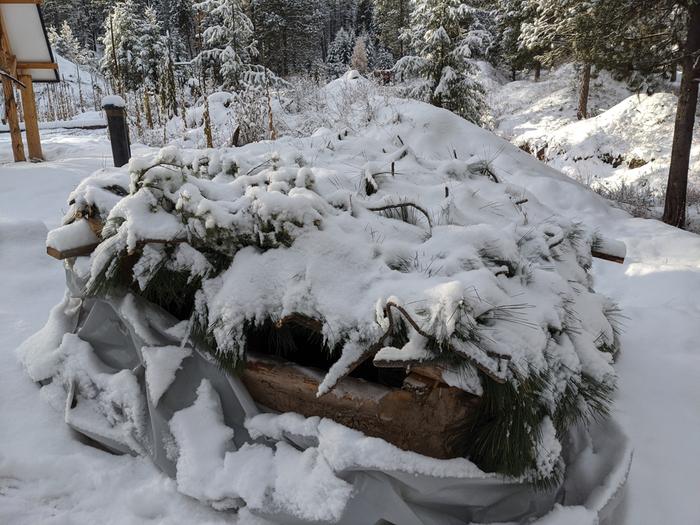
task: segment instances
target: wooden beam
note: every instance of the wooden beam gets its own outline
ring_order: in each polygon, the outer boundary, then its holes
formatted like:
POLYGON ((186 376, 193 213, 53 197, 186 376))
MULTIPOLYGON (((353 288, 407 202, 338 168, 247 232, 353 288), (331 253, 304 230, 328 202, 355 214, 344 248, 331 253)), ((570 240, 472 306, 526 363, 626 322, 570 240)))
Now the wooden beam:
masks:
POLYGON ((0 70, 0 76, 8 79, 9 80, 13 82, 20 87, 23 88, 25 87, 24 83, 23 83, 18 79, 14 76, 7 72, 1 69, 0 70))
POLYGON ((43 69, 46 70, 58 70, 58 64, 53 62, 46 62, 42 61, 36 62, 30 62, 25 61, 21 62, 17 62, 17 69, 20 70, 43 69))
POLYGON ((26 86, 20 90, 24 112, 25 131, 28 147, 29 159, 35 161, 43 160, 43 155, 39 130, 34 90, 31 75, 20 75, 20 80, 26 86))

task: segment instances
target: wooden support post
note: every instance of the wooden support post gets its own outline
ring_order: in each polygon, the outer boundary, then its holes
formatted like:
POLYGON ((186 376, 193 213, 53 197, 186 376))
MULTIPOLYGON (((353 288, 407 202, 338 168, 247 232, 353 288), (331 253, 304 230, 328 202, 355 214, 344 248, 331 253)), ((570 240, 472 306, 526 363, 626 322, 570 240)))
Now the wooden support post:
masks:
MULTIPOLYGON (((2 81, 4 100, 5 114, 11 136, 13 155, 15 162, 26 161, 20 128, 17 108, 12 81, 4 75, 2 81)), ((0 12, 0 68, 11 75, 16 77, 16 58, 12 55, 6 33, 5 22, 0 12)))
POLYGON ((3 77, 2 81, 4 96, 5 116, 10 130, 13 155, 15 162, 21 162, 26 160, 19 123, 16 100, 15 100, 13 87, 11 81, 3 77))
POLYGON ((28 147, 29 159, 33 161, 43 160, 43 155, 39 130, 33 85, 31 75, 25 74, 20 75, 20 81, 26 86, 21 90, 22 103, 24 111, 25 123, 25 129, 28 147))

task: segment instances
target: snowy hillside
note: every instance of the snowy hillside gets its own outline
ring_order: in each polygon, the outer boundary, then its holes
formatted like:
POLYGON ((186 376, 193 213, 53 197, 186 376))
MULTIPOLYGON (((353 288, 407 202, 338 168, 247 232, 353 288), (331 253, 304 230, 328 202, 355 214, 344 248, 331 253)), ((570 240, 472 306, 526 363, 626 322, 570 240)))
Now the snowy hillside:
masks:
MULTIPOLYGON (((636 214, 653 217, 659 216, 668 175, 677 99, 672 92, 674 85, 668 83, 663 89, 667 90, 652 95, 631 93, 625 85, 613 79, 607 72, 603 72, 592 82, 589 106, 591 117, 580 121, 575 118, 578 95, 575 82, 576 74, 571 64, 543 74, 541 81, 524 80, 504 83, 493 91, 490 99, 496 133, 574 179, 626 204, 628 209, 636 214)), ((700 116, 696 120, 689 172, 689 215, 691 229, 700 211, 700 116)))

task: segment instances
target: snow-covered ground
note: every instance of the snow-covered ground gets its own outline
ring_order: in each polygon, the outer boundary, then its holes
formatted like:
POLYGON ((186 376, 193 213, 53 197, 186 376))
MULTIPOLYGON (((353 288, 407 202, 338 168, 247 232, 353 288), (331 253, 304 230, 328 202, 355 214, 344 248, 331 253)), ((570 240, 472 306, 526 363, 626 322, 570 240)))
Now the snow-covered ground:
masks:
MULTIPOLYGON (((489 87, 489 100, 493 113, 493 124, 495 132, 581 183, 613 192, 622 185, 635 188, 634 195, 617 194, 621 200, 638 201, 636 208, 650 216, 656 216, 665 189, 669 167, 677 98, 672 91, 678 87, 670 84, 660 86, 660 91, 652 95, 632 93, 624 83, 615 80, 606 72, 601 72, 592 80, 589 107, 590 118, 580 121, 575 118, 578 99, 575 68, 570 64, 549 72, 543 71, 540 82, 534 82, 532 78, 504 83, 502 78, 487 68, 481 71, 489 87)), ((690 200, 689 216, 696 216, 700 211, 700 117, 696 122, 689 174, 690 200)))
MULTIPOLYGON (((43 137, 48 162, 40 164, 10 164, 9 135, 0 135, 0 365, 0 523, 18 524, 51 523, 220 523, 235 520, 231 515, 218 513, 177 493, 175 484, 160 473, 145 459, 115 456, 84 445, 68 432, 59 412, 53 410, 25 374, 15 357, 14 348, 44 324, 50 308, 61 299, 64 289, 62 265, 46 256, 44 245, 47 229, 58 225, 65 209, 66 197, 82 178, 99 168, 111 165, 110 149, 104 131, 52 130, 43 137)), ((629 252, 625 265, 596 261, 594 268, 597 289, 620 303, 626 316, 623 350, 617 365, 621 384, 614 415, 623 423, 636 450, 627 495, 614 522, 625 525, 695 524, 700 513, 697 490, 700 485, 700 456, 696 453, 700 424, 697 402, 700 397, 700 328, 697 321, 700 317, 700 237, 650 220, 631 218, 582 186, 543 166, 541 177, 512 176, 508 181, 526 187, 554 211, 598 227, 605 235, 625 241, 629 252)), ((514 162, 531 162, 524 153, 508 152, 514 162)), ((569 523, 553 516, 547 523, 569 523)), ((499 151, 496 139, 486 149, 499 151)), ((134 154, 146 151, 137 147, 134 154)))

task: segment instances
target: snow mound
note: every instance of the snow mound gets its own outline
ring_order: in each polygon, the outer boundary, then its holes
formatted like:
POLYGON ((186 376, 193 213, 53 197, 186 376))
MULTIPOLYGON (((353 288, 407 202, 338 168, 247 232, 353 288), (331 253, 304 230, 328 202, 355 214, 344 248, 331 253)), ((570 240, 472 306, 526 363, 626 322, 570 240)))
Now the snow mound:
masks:
POLYGON ((573 422, 605 412, 617 379, 611 363, 618 346, 614 317, 617 308, 593 290, 589 272, 596 233, 581 223, 559 216, 539 202, 536 195, 511 181, 516 173, 539 172, 539 179, 559 176, 503 152, 508 146, 451 113, 418 102, 393 100, 359 135, 349 132, 249 145, 244 148, 198 151, 169 148, 131 162, 129 194, 117 201, 94 198, 103 195, 105 173, 88 180, 73 196, 67 220, 88 208, 106 220, 101 244, 92 255, 87 294, 106 294, 124 285, 126 261, 133 261, 131 290, 190 322, 195 332, 205 336, 221 365, 232 370, 244 362, 247 339, 263 326, 281 326, 300 318, 317 327, 327 350, 337 359, 318 390, 322 395, 362 361, 392 358, 389 365, 401 368, 416 362, 441 367, 448 381, 487 399, 475 425, 466 428, 460 452, 491 471, 538 480, 558 479, 563 464, 557 439, 573 422), (483 449, 478 444, 489 436, 513 433, 519 424, 519 446, 483 449), (491 158, 482 157, 489 150, 498 152, 491 158))

